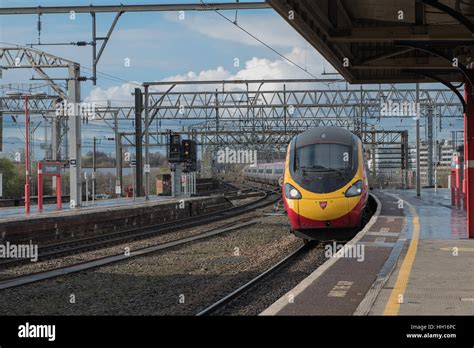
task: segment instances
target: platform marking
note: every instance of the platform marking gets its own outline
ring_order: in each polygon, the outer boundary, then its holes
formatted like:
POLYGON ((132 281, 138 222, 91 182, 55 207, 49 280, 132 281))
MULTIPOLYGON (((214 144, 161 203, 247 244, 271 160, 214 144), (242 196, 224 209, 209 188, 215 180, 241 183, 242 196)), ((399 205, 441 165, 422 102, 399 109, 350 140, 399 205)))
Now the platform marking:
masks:
POLYGON ((456 251, 469 252, 474 252, 474 248, 465 248, 452 247, 450 248, 444 247, 439 249, 443 251, 448 251, 452 252, 453 250, 453 248, 456 248, 456 251))
POLYGON ((337 283, 328 294, 327 296, 330 297, 341 297, 339 298, 345 297, 346 293, 350 289, 354 282, 352 281, 338 281, 337 283))
POLYGON ((388 217, 386 218, 387 222, 395 222, 395 218, 393 217, 388 217))
POLYGON ((399 233, 397 232, 368 232, 367 235, 379 236, 388 237, 398 237, 399 235, 399 233))
POLYGON ((393 248, 395 244, 396 243, 384 242, 363 242, 358 244, 360 244, 366 245, 364 246, 367 247, 372 247, 377 248, 381 247, 386 248, 393 248))
POLYGON ((381 227, 379 232, 383 233, 390 232, 390 228, 386 227, 381 227))
POLYGON ((413 231, 409 247, 401 266, 396 281, 384 310, 383 315, 398 315, 400 308, 400 303, 403 303, 403 297, 405 293, 417 250, 420 231, 419 217, 414 207, 406 201, 404 201, 408 206, 412 214, 413 231))

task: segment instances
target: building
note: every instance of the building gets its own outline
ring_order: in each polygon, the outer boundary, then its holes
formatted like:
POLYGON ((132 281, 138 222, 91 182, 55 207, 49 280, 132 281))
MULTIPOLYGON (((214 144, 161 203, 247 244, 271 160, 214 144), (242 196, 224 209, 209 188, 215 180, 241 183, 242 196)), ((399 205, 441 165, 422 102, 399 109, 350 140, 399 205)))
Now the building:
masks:
MULTIPOLYGON (((408 146, 408 167, 405 169, 402 163, 403 159, 402 149, 395 145, 391 146, 377 147, 373 150, 373 160, 369 160, 368 164, 371 175, 371 179, 375 186, 405 188, 403 187, 413 188, 416 184, 416 144, 408 146)), ((429 149, 428 142, 424 141, 420 143, 420 167, 421 185, 424 186, 434 185, 436 175, 438 186, 447 187, 448 183, 448 178, 451 168, 451 162, 455 153, 455 147, 451 141, 445 140, 440 140, 437 145, 433 146, 432 156, 432 183, 429 182, 429 174, 428 165, 429 149)))
MULTIPOLYGON (((435 167, 436 169, 438 186, 447 187, 448 178, 451 168, 451 163, 456 149, 452 142, 447 140, 440 140, 433 148, 433 186, 435 179, 435 167)), ((428 168, 429 148, 427 142, 420 142, 420 169, 421 185, 429 185, 429 172, 428 168)), ((409 169, 413 178, 416 174, 416 145, 409 145, 409 169)))

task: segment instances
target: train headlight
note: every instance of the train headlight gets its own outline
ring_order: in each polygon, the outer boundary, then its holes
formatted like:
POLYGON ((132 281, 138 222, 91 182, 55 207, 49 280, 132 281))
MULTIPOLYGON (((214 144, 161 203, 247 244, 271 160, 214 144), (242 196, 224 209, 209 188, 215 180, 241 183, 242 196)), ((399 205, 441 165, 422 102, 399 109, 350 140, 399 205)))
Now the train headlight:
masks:
POLYGON ((363 184, 362 180, 360 180, 356 182, 346 191, 345 196, 348 197, 353 197, 361 195, 363 186, 363 184))
POLYGON ((302 197, 301 193, 293 186, 291 184, 287 183, 286 183, 284 187, 285 196, 290 199, 301 199, 302 197))

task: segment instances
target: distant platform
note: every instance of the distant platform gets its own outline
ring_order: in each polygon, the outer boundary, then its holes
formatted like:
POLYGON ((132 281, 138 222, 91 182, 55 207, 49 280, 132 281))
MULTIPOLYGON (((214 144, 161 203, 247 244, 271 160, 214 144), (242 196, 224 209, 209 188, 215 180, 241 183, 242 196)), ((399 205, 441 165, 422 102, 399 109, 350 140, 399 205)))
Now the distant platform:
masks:
POLYGON ((81 212, 85 212, 95 210, 102 208, 119 208, 134 205, 147 204, 175 200, 177 199, 169 196, 150 196, 150 200, 146 201, 144 197, 117 198, 102 200, 95 200, 94 204, 91 200, 86 203, 86 201, 82 202, 82 206, 71 210, 69 203, 62 203, 62 208, 58 210, 56 204, 44 204, 42 212, 38 211, 38 205, 32 205, 28 216, 25 212, 25 208, 24 206, 0 208, 0 222, 7 220, 11 220, 17 217, 22 219, 39 217, 60 215, 64 213, 72 214, 81 212))
POLYGON ((190 197, 169 197, 153 196, 147 201, 143 198, 125 198, 105 200, 97 200, 93 205, 90 200, 87 205, 83 201, 83 206, 71 209, 68 204, 63 204, 63 209, 57 209, 55 205, 44 205, 44 212, 39 212, 36 206, 32 206, 30 214, 25 213, 24 207, 0 208, 0 242, 8 242, 17 243, 30 241, 39 244, 48 244, 77 239, 140 228, 145 228, 206 214, 232 207, 232 203, 222 195, 216 196, 190 197))

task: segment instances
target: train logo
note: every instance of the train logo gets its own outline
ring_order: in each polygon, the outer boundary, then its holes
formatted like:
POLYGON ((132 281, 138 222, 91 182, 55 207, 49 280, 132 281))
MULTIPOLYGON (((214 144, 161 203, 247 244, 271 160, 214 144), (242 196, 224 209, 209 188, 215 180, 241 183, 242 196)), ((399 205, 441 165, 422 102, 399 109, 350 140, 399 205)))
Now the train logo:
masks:
POLYGON ((327 206, 327 203, 329 202, 325 201, 320 201, 319 203, 320 207, 324 210, 327 206))

